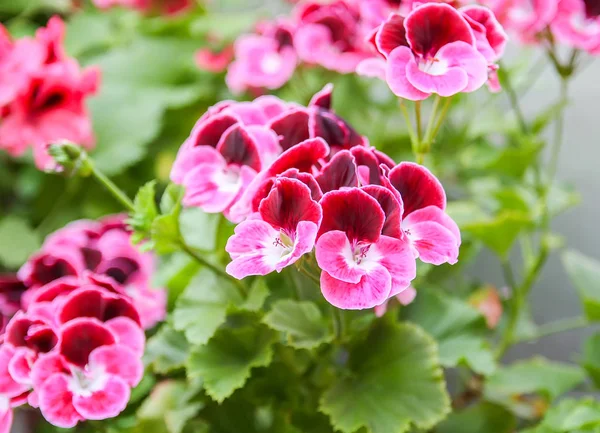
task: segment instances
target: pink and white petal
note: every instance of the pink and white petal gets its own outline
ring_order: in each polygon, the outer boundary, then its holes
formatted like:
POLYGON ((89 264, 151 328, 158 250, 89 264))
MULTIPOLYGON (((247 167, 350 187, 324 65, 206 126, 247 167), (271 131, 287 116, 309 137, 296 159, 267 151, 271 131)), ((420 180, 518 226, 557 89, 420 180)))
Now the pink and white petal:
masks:
POLYGON ((3 344, 0 348, 0 393, 10 398, 15 397, 27 391, 28 387, 14 380, 9 371, 10 362, 15 353, 15 350, 7 344, 3 344))
POLYGON ((300 59, 307 63, 320 64, 327 54, 331 55, 331 48, 333 44, 331 32, 325 25, 317 24, 303 24, 296 32, 294 36, 294 46, 300 59))
POLYGON ((406 306, 410 304, 415 299, 417 295, 417 292, 411 285, 404 290, 396 295, 396 298, 401 305, 406 306))
POLYGON ((461 234, 458 226, 452 219, 452 218, 437 206, 429 206, 416 210, 407 216, 403 222, 403 225, 408 228, 417 223, 429 221, 437 222, 452 232, 455 237, 458 244, 460 245, 461 241, 461 234))
POLYGON ((86 419, 80 415, 73 405, 73 395, 69 388, 70 377, 65 374, 54 374, 47 379, 38 390, 39 406, 42 414, 46 420, 55 426, 62 428, 72 428, 80 421, 86 419))
POLYGON ((234 235, 230 237, 226 245, 225 249, 232 257, 232 262, 227 265, 226 271, 235 278, 242 279, 250 275, 266 275, 275 269, 275 264, 280 258, 277 253, 275 242, 279 235, 279 232, 271 227, 268 223, 260 220, 248 220, 239 224, 235 229, 234 235))
POLYGON ((480 53, 472 46, 464 42, 454 42, 443 47, 436 55, 437 58, 447 63, 451 72, 456 67, 465 72, 468 77, 468 82, 462 91, 467 92, 475 91, 484 85, 488 78, 488 63, 484 56, 480 53))
POLYGON ((77 395, 73 396, 73 405, 76 409, 85 419, 94 420, 100 420, 117 417, 126 407, 130 397, 131 391, 125 380, 117 376, 109 376, 103 388, 89 395, 77 395))
POLYGON ((330 191, 323 196, 320 203, 323 210, 323 217, 319 233, 320 236, 329 231, 337 230, 345 232, 350 241, 357 241, 371 243, 376 242, 379 238, 385 219, 385 215, 376 199, 360 189, 356 188, 334 191, 330 191))
POLYGON ((117 317, 108 321, 104 324, 117 336, 117 343, 128 347, 140 356, 143 354, 145 345, 145 334, 141 327, 134 321, 126 317, 117 317))
POLYGON ((189 146, 187 141, 182 146, 173 165, 171 172, 171 180, 176 183, 181 184, 183 183, 185 178, 189 172, 201 164, 224 165, 225 161, 219 152, 214 148, 210 146, 201 146, 193 147, 189 146))
POLYGON ((65 366, 60 355, 53 351, 52 353, 41 355, 34 364, 31 371, 31 380, 35 389, 40 389, 47 379, 56 374, 68 373, 68 371, 65 366))
POLYGON ((459 250, 459 244, 456 238, 452 232, 437 222, 429 221, 415 223, 409 227, 407 236, 411 243, 418 253, 422 262, 438 265, 445 263, 455 264, 458 260, 459 250))
POLYGON ((394 94, 402 98, 415 101, 423 100, 429 97, 430 93, 423 92, 416 88, 407 78, 407 67, 410 63, 416 65, 414 56, 408 47, 401 46, 392 51, 388 59, 386 70, 386 80, 390 88, 394 94))
POLYGON ((316 259, 320 268, 325 271, 334 278, 341 281, 355 284, 360 282, 361 278, 365 275, 366 271, 355 263, 351 244, 345 232, 336 230, 324 233, 317 242, 316 247, 316 259))
POLYGON ((191 171, 186 176, 183 183, 186 189, 183 201, 184 206, 197 206, 209 213, 220 213, 229 207, 240 191, 241 185, 237 168, 224 165, 201 164, 191 171))
POLYGON ((409 62, 406 71, 407 80, 416 88, 421 91, 428 93, 435 93, 441 96, 446 97, 452 96, 464 90, 468 84, 469 79, 466 72, 459 68, 453 67, 449 67, 439 75, 434 75, 420 69, 416 62, 409 62))
POLYGON ((318 225, 310 221, 299 221, 296 232, 294 245, 292 251, 282 260, 281 260, 275 265, 275 270, 280 273, 282 269, 294 263, 303 255, 310 252, 314 247, 318 229, 318 225))
POLYGON ((400 293, 410 286, 411 281, 416 277, 416 262, 410 244, 406 241, 382 235, 378 242, 373 246, 381 256, 379 263, 388 270, 392 279, 392 285, 389 296, 393 296, 400 293))
POLYGON ((373 78, 378 78, 384 81, 386 80, 386 61, 382 58, 377 58, 369 58, 362 61, 358 64, 356 68, 356 72, 358 75, 373 78))
POLYGON ((104 346, 96 349, 90 354, 89 367, 92 371, 98 369, 113 376, 117 376, 124 380, 130 387, 135 387, 140 381, 143 375, 143 365, 140 358, 140 354, 122 344, 114 344, 116 345, 104 346))
POLYGON ((446 204, 446 197, 444 189, 439 180, 425 167, 415 163, 409 162, 402 162, 392 169, 388 174, 388 178, 392 186, 400 193, 404 207, 404 219, 408 215, 416 210, 433 205, 445 210, 446 204))
POLYGON ((338 308, 356 310, 372 308, 381 304, 388 298, 392 284, 392 279, 388 271, 382 266, 379 265, 372 268, 369 273, 364 275, 358 283, 350 283, 338 280, 323 270, 320 281, 322 294, 329 303, 338 308))
POLYGON ((89 355, 92 351, 101 346, 115 344, 116 338, 111 330, 97 319, 83 317, 72 320, 61 327, 61 339, 59 345, 59 352, 65 361, 73 365, 83 368, 87 364, 89 355))
POLYGON ((31 373, 31 369, 37 358, 37 354, 32 350, 26 347, 16 348, 15 352, 8 365, 8 370, 12 378, 19 383, 28 386, 32 386, 31 373))
POLYGON ((378 317, 383 317, 387 311, 387 310, 389 299, 377 306, 374 307, 374 312, 377 318, 378 317))

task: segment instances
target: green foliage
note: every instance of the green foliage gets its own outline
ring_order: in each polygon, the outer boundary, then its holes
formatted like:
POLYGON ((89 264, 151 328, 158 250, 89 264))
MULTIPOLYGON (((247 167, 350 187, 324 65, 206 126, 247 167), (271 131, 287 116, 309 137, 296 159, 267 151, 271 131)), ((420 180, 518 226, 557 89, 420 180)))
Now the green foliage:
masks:
POLYGON ((266 366, 271 362, 273 355, 273 344, 276 339, 276 334, 266 326, 256 325, 236 329, 224 328, 218 331, 206 345, 200 346, 194 348, 187 363, 187 373, 189 378, 202 378, 205 391, 217 402, 221 402, 244 384, 249 377, 253 368, 266 366))
POLYGON ((585 399, 581 400, 565 399, 549 410, 541 423, 536 427, 522 431, 521 433, 597 433, 600 429, 600 403, 594 399, 585 399))
POLYGON ((485 244, 490 249, 503 259, 506 259, 520 232, 524 230, 531 225, 531 221, 528 215, 515 211, 505 211, 494 218, 470 223, 462 227, 466 231, 485 244))
POLYGON ((516 419, 513 414, 502 407, 488 402, 482 402, 460 411, 453 413, 435 428, 436 433, 510 433, 514 432, 516 425, 516 419))
POLYGON ((585 314, 588 319, 592 321, 600 321, 600 262, 573 250, 564 253, 562 257, 564 266, 582 301, 585 314))
POLYGON ((584 346, 582 363, 583 367, 587 370, 588 374, 597 388, 600 388, 600 333, 597 333, 587 339, 584 346))
POLYGON ((419 290, 417 298, 408 308, 406 312, 406 319, 417 324, 435 338, 439 346, 439 356, 442 365, 446 367, 455 367, 462 363, 471 367, 475 372, 486 375, 491 374, 495 368, 495 363, 493 355, 485 338, 488 330, 484 319, 479 312, 462 300, 430 290, 419 290))
POLYGON ((284 333, 286 337, 286 344, 296 348, 313 349, 323 343, 330 342, 333 337, 333 331, 321 312, 315 304, 307 301, 301 302, 289 300, 283 300, 275 302, 263 320, 267 325, 273 329, 284 333))
POLYGON ((487 379, 485 389, 486 398, 504 406, 520 416, 526 418, 535 418, 539 416, 545 405, 565 393, 571 390, 583 382, 586 376, 582 369, 574 365, 549 361, 540 357, 531 359, 517 362, 509 366, 498 368, 496 372, 487 379))
POLYGON ((155 335, 148 339, 144 356, 144 363, 147 365, 152 365, 154 372, 161 374, 166 374, 183 366, 189 354, 189 344, 184 334, 173 329, 169 324, 164 324, 155 335))
POLYGON ((450 410, 449 402, 434 340, 419 327, 409 324, 389 324, 379 320, 372 328, 365 339, 350 349, 347 373, 339 377, 332 386, 324 394, 321 401, 321 410, 330 416, 333 427, 345 433, 354 432, 362 427, 373 433, 402 433, 409 430, 411 425, 424 429, 429 429, 443 419, 450 410))
POLYGON ((38 234, 23 220, 15 216, 8 216, 0 221, 0 263, 11 268, 17 268, 27 260, 27 258, 39 248, 41 244, 38 234))

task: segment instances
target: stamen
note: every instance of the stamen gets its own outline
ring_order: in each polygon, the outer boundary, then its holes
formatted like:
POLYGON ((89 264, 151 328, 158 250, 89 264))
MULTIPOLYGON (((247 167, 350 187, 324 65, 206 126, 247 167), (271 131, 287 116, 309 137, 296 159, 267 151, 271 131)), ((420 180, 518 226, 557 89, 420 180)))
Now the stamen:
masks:
POLYGON ((285 246, 279 237, 277 237, 273 243, 273 246, 278 246, 285 247, 285 246))

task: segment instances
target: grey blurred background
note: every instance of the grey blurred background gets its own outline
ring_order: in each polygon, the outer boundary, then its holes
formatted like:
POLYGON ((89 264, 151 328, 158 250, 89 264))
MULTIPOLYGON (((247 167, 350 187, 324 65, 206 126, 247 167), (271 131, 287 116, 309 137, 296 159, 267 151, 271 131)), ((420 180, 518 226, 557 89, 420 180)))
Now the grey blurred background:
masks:
MULTIPOLYGON (((581 195, 581 203, 576 207, 557 217, 552 224, 553 231, 565 237, 568 246, 600 261, 600 207, 598 202, 600 190, 600 119, 598 105, 600 98, 600 60, 592 61, 588 56, 583 64, 591 63, 573 79, 569 86, 569 102, 565 116, 564 140, 557 172, 557 179, 571 184, 581 195)), ((578 297, 563 268, 559 254, 553 254, 549 259, 539 280, 532 290, 531 298, 534 318, 540 324, 563 318, 578 316, 582 311, 578 297)), ((582 330, 571 331, 544 338, 537 342, 517 345, 508 352, 506 360, 516 359, 537 354, 557 360, 575 361, 580 353, 584 338, 599 327, 582 330)), ((530 118, 559 99, 559 82, 549 64, 521 102, 523 111, 530 118)), ((504 283, 498 261, 489 254, 482 254, 471 270, 473 274, 502 287, 504 283)), ((507 64, 516 61, 516 47, 510 47, 506 57, 507 64)), ((519 49, 519 57, 524 55, 537 59, 542 55, 538 50, 532 50, 524 53, 519 49)), ((549 135, 554 132, 549 127, 549 135)))

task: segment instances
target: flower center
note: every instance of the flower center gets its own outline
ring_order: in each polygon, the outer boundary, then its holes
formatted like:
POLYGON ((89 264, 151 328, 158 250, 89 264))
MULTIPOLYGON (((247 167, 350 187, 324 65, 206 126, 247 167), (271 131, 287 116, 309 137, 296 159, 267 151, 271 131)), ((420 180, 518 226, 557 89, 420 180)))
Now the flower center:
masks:
POLYGON ((240 184, 240 168, 236 165, 230 164, 219 171, 213 176, 213 180, 216 185, 218 185, 220 190, 235 191, 239 190, 240 184))
POLYGON ((69 389, 73 394, 88 397, 92 395, 95 392, 103 388, 106 382, 107 376, 102 368, 89 369, 83 370, 78 368, 72 367, 72 376, 69 385, 69 389))
POLYGON ((281 58, 278 53, 268 53, 262 60, 260 65, 263 72, 267 74, 273 74, 277 72, 282 67, 282 62, 281 58))
POLYGON ((371 244, 365 245, 360 245, 360 244, 355 247, 353 254, 353 256, 354 262, 358 265, 360 265, 367 256, 368 253, 371 246, 371 244))
POLYGON ((443 75, 447 70, 447 66, 446 62, 440 60, 440 59, 433 57, 426 59, 419 59, 418 66, 421 71, 431 75, 437 76, 438 75, 443 75))

